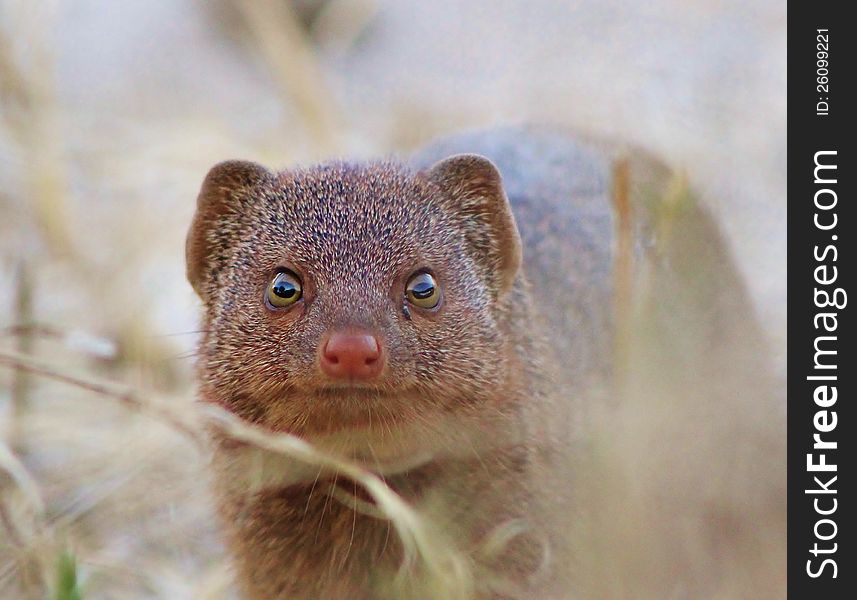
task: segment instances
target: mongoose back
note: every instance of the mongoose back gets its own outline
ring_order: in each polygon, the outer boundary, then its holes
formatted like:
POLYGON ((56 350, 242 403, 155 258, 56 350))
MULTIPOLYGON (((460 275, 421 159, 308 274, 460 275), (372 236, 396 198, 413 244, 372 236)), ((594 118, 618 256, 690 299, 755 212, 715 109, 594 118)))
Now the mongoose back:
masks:
MULTIPOLYGON (((293 433, 322 449, 365 465, 429 520, 450 546, 466 555, 475 577, 471 595, 480 598, 551 598, 568 596, 571 473, 566 459, 587 402, 609 395, 612 347, 615 218, 610 199, 611 167, 617 151, 550 133, 517 129, 462 136, 434 144, 409 161, 339 162, 275 172, 254 163, 231 161, 214 166, 204 181, 187 243, 187 276, 205 305, 199 365, 201 400, 218 404, 268 431, 293 433)), ((215 458, 221 507, 242 590, 248 598, 432 598, 415 580, 407 588, 391 586, 402 560, 402 548, 389 521, 343 502, 335 490, 363 499, 355 484, 334 474, 296 466, 281 478, 248 484, 249 464, 235 444, 218 439, 215 458)), ((654 162, 632 162, 636 180, 652 182, 664 178, 654 162)))

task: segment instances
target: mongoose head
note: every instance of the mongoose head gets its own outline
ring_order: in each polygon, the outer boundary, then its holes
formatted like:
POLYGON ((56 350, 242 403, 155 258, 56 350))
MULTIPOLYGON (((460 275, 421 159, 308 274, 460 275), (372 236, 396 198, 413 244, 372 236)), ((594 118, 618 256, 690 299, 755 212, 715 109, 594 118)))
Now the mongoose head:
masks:
POLYGON ((365 430, 427 432, 442 428, 445 421, 503 413, 498 391, 508 386, 515 342, 505 325, 506 306, 518 296, 521 243, 497 170, 487 159, 474 155, 456 155, 420 172, 393 161, 364 164, 330 163, 308 169, 274 173, 255 163, 232 161, 215 165, 204 180, 187 240, 187 275, 206 308, 199 364, 204 398, 219 402, 242 417, 270 429, 309 437, 365 430))

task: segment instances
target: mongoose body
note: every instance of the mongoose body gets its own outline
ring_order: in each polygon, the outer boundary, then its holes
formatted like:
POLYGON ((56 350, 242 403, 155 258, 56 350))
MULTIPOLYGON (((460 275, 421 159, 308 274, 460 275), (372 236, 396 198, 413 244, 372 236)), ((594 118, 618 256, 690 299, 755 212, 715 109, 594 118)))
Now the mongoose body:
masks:
MULTIPOLYGON (((573 481, 569 458, 586 404, 609 394, 612 347, 615 218, 610 199, 611 172, 618 150, 575 142, 563 135, 517 129, 462 136, 434 144, 409 161, 337 162, 276 173, 249 162, 227 162, 214 167, 205 180, 188 240, 188 276, 206 306, 199 362, 201 399, 221 405, 265 430, 295 434, 322 449, 357 462, 381 476, 468 563, 473 580, 468 593, 480 598, 565 598, 569 589, 573 481)), ((343 502, 341 495, 366 500, 355 484, 332 473, 286 465, 282 476, 248 482, 250 464, 242 448, 222 439, 215 450, 221 505, 242 591, 250 598, 321 598, 448 597, 416 576, 403 585, 397 577, 404 552, 389 521, 343 502)), ((657 168, 644 161, 632 165, 641 181, 652 177, 657 168)))

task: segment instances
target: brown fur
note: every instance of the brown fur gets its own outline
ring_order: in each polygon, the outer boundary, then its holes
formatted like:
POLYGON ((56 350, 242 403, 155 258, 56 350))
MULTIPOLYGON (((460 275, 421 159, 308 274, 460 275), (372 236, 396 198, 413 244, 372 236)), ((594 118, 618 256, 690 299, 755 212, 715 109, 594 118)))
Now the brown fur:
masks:
MULTIPOLYGON (((410 504, 422 512, 451 545, 467 554, 480 578, 475 587, 478 597, 554 598, 567 596, 574 568, 569 535, 578 519, 572 507, 574 448, 587 405, 609 399, 613 343, 612 273, 614 229, 609 177, 617 149, 578 144, 563 137, 515 130, 437 143, 411 162, 336 163, 274 173, 252 163, 226 162, 213 168, 203 185, 187 245, 188 277, 206 306, 199 364, 201 399, 223 405, 240 416, 271 431, 288 432, 375 470, 410 504), (381 340, 386 364, 379 380, 345 387, 324 377, 317 365, 319 341, 333 328, 370 330, 381 340), (432 268, 443 290, 443 305, 434 313, 406 306, 403 287, 409 274, 422 267, 432 268), (262 298, 277 267, 286 267, 302 276, 304 299, 286 312, 271 312, 262 298), (499 529, 520 522, 524 530, 491 558, 478 550, 499 529), (442 158, 469 148, 490 156, 501 168, 476 155, 442 158)), ((356 511, 329 494, 331 484, 363 496, 353 483, 328 472, 301 472, 287 483, 247 487, 240 448, 221 441, 217 453, 222 508, 243 591, 251 598, 376 598, 394 595, 388 585, 402 560, 402 548, 388 521, 356 511)), ((662 194, 668 173, 655 163, 634 158, 631 163, 635 205, 662 194)), ((417 585, 408 593, 414 598, 429 598, 417 585)))
MULTIPOLYGON (((525 280, 519 275, 520 242, 497 172, 485 158, 463 156, 446 160, 420 174, 392 161, 359 165, 333 163, 306 170, 269 173, 250 163, 230 162, 215 166, 205 181, 188 241, 188 276, 207 307, 200 365, 202 399, 224 405, 242 417, 271 430, 292 433, 372 466, 425 453, 431 460, 415 469, 388 477, 388 484, 412 504, 445 502, 438 518, 453 542, 474 547, 500 523, 531 516, 533 533, 540 527, 529 493, 538 422, 522 416, 546 401, 534 383, 536 369, 525 280), (317 366, 317 347, 325 333, 335 327, 368 329, 383 339, 386 367, 380 378, 370 384, 344 387, 324 378, 317 366), (288 312, 275 313, 264 307, 264 291, 276 268, 286 266, 301 275, 305 299, 288 312), (431 267, 443 289, 442 307, 432 313, 404 306, 404 283, 414 269, 431 267)), ((326 494, 327 476, 256 493, 224 492, 223 505, 244 588, 249 597, 375 598, 398 567, 402 552, 388 522, 356 512, 326 494)), ((534 543, 526 542, 512 564, 538 566, 534 543)), ((222 443, 219 462, 227 465, 233 448, 222 443)))

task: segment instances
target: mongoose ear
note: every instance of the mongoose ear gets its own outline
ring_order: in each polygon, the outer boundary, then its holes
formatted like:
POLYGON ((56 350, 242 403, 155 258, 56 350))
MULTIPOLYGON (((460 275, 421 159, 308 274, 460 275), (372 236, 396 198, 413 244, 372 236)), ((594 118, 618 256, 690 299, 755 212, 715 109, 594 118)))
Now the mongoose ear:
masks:
POLYGON ((509 203, 502 185, 502 178, 497 168, 488 158, 474 154, 457 154, 435 163, 427 172, 428 178, 441 188, 453 203, 453 210, 464 216, 466 228, 465 233, 470 243, 479 255, 486 257, 489 270, 494 276, 499 296, 508 290, 514 282, 522 260, 521 240, 509 203))
POLYGON ((222 162, 212 167, 206 176, 197 199, 197 208, 186 239, 186 268, 187 278, 199 296, 205 301, 206 296, 204 283, 212 270, 223 265, 231 241, 230 237, 237 229, 241 219, 245 199, 249 196, 249 192, 261 183, 273 176, 264 166, 251 162, 234 160, 222 162))

